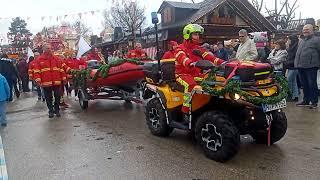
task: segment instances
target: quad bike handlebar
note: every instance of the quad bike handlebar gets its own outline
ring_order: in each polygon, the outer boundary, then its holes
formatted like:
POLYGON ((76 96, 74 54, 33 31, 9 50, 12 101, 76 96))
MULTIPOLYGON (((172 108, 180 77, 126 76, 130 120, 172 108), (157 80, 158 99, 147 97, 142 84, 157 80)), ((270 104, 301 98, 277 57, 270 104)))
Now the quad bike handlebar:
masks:
MULTIPOLYGON (((211 61, 205 60, 201 60, 197 61, 194 65, 196 67, 202 70, 210 70, 214 68, 215 67, 216 67, 211 61)), ((217 67, 223 69, 224 69, 225 65, 230 62, 228 61, 226 61, 224 62, 217 67)))

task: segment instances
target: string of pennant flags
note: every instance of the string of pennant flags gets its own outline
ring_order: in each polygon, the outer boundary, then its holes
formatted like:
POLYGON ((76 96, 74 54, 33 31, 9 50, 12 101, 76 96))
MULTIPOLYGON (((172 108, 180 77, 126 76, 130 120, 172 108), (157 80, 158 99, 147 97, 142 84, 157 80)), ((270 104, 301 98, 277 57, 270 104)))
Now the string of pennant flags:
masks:
MULTIPOLYGON (((85 16, 89 15, 94 16, 99 13, 105 11, 105 9, 100 9, 96 10, 82 12, 69 14, 68 14, 52 16, 53 15, 45 16, 34 17, 26 16, 28 17, 22 16, 21 18, 26 20, 28 21, 34 18, 41 18, 41 21, 43 21, 47 19, 51 20, 50 21, 55 19, 57 22, 63 20, 64 20, 69 17, 75 18, 76 16, 80 18, 81 19, 85 16)), ((0 21, 3 21, 10 20, 16 17, 17 16, 13 17, 14 16, 10 17, 0 17, 0 21)))

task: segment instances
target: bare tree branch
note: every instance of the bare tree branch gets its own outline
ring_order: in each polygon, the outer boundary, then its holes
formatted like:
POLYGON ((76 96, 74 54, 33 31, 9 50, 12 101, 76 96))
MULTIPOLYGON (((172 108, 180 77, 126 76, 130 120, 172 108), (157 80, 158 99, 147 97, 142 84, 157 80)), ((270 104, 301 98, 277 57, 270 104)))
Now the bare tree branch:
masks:
POLYGON ((140 29, 145 21, 145 8, 140 7, 137 1, 133 2, 130 0, 122 0, 121 4, 117 2, 113 4, 109 11, 105 11, 104 14, 105 23, 110 27, 114 28, 117 27, 121 27, 124 31, 125 32, 130 32, 133 36, 134 40, 135 38, 135 32, 140 29))
POLYGON ((80 34, 82 36, 88 35, 91 31, 91 29, 89 28, 84 24, 80 21, 77 21, 72 24, 72 28, 76 30, 78 34, 80 34))
POLYGON ((254 9, 257 9, 260 13, 261 11, 263 6, 264 0, 251 0, 252 5, 256 8, 254 9))
POLYGON ((266 6, 265 8, 269 17, 269 20, 277 27, 279 27, 283 29, 286 29, 291 21, 294 19, 296 10, 299 8, 298 4, 298 0, 294 0, 294 2, 292 3, 288 0, 284 0, 284 2, 280 2, 280 4, 278 4, 278 2, 279 1, 275 0, 275 4, 274 9, 268 9, 266 6), (278 5, 281 5, 280 6, 280 10, 278 10, 278 5))

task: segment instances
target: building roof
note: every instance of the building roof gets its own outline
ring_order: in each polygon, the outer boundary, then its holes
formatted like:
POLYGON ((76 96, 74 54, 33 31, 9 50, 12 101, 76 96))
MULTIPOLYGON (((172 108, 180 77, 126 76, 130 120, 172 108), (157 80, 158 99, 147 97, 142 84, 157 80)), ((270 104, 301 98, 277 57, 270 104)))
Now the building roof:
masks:
POLYGON ((184 2, 168 1, 163 1, 163 2, 158 11, 158 12, 162 11, 163 8, 168 5, 173 7, 175 8, 190 9, 199 9, 201 4, 202 3, 188 3, 184 2))
POLYGON ((204 16, 211 12, 215 9, 221 4, 225 2, 227 0, 204 0, 201 4, 199 10, 189 18, 188 22, 191 23, 192 23, 198 20, 204 16))
MULTIPOLYGON (((273 24, 269 22, 266 18, 253 7, 251 3, 248 2, 248 0, 204 0, 203 2, 195 4, 189 3, 185 3, 187 4, 195 6, 198 10, 194 13, 189 15, 190 16, 185 18, 187 19, 168 25, 164 26, 158 29, 168 29, 177 27, 185 25, 185 24, 194 23, 198 20, 212 12, 215 9, 221 5, 221 4, 226 3, 233 9, 234 9, 237 14, 244 19, 250 21, 252 26, 254 26, 255 31, 275 31, 276 28, 275 28, 273 24)), ((168 3, 168 1, 164 1, 159 10, 159 11, 163 8, 165 7, 166 3, 168 3)), ((179 2, 175 2, 175 3, 180 4, 179 2)))

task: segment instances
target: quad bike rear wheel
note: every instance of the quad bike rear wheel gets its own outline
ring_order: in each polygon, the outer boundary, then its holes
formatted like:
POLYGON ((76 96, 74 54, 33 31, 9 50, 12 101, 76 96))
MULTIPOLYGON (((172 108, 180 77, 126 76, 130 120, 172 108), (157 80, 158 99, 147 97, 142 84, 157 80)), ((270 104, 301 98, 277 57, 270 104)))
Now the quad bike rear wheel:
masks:
POLYGON ((234 157, 237 153, 239 149, 240 143, 240 136, 239 132, 237 128, 229 117, 225 114, 221 112, 217 111, 209 111, 200 116, 196 124, 195 134, 197 140, 200 144, 206 156, 211 159, 220 162, 224 162, 234 157))
MULTIPOLYGON (((271 123, 270 142, 270 144, 273 144, 278 141, 286 134, 287 128, 287 119, 285 114, 283 111, 279 112, 277 111, 273 111, 272 114, 273 119, 271 123)), ((255 138, 256 143, 261 144, 268 144, 268 134, 267 130, 262 132, 260 132, 262 131, 250 133, 254 140, 255 138)))
POLYGON ((146 109, 146 119, 148 127, 153 135, 164 137, 168 136, 172 133, 173 129, 173 128, 168 125, 167 122, 166 118, 165 109, 163 109, 162 105, 159 99, 157 98, 153 98, 155 99, 151 99, 147 104, 146 109))

